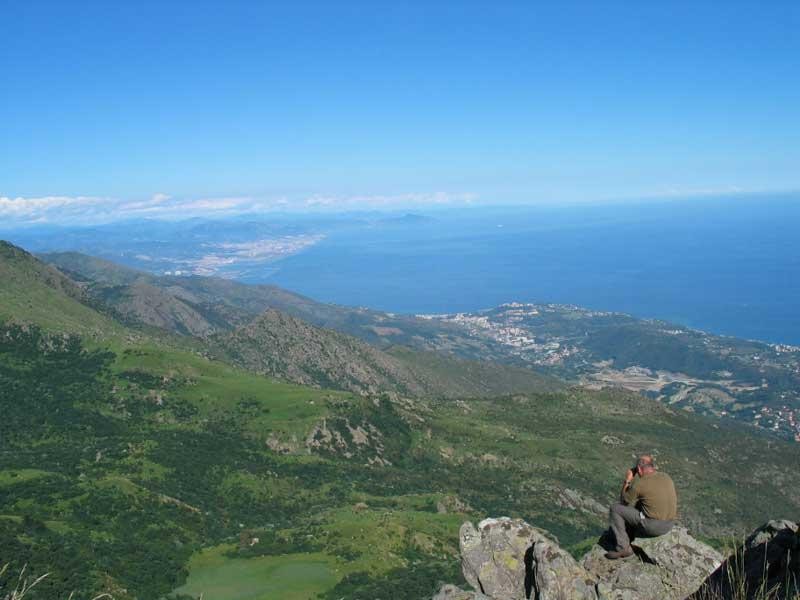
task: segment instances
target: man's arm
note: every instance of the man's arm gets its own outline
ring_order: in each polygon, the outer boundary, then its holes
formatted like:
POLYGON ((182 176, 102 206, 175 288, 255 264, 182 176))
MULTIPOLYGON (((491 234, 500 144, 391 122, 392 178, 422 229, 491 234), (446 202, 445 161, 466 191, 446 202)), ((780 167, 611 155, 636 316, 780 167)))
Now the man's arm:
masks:
POLYGON ((631 487, 634 477, 634 472, 629 468, 626 473, 626 478, 622 486, 620 493, 620 501, 625 504, 631 504, 631 500, 636 499, 631 497, 633 495, 629 493, 631 491, 631 487))

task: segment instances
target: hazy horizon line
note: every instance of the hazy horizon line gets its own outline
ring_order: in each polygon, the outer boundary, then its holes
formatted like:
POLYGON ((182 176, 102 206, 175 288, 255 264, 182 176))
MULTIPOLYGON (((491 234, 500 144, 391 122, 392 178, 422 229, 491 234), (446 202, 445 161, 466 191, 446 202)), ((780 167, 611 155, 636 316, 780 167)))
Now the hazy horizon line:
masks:
POLYGON ((454 210, 505 209, 549 209, 594 208, 718 200, 755 200, 769 197, 790 199, 796 197, 800 200, 800 189, 758 190, 734 189, 693 190, 688 193, 675 193, 625 196, 579 200, 491 201, 469 192, 442 192, 383 195, 311 195, 299 200, 290 200, 284 197, 272 198, 257 198, 246 196, 207 198, 181 198, 162 193, 153 194, 149 199, 128 201, 107 197, 88 196, 0 197, 0 230, 27 229, 41 227, 101 226, 133 222, 184 222, 192 220, 221 220, 272 215, 305 217, 365 214, 393 214, 405 212, 441 212, 454 210))

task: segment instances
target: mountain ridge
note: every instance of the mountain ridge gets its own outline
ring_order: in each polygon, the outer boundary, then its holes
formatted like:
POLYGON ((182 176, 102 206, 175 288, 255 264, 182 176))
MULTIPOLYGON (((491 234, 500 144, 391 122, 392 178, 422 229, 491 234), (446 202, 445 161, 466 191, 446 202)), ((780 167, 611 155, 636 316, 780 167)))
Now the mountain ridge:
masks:
POLYGON ((375 346, 349 334, 302 320, 294 315, 347 314, 348 309, 325 305, 274 286, 251 286, 217 278, 156 276, 76 253, 41 255, 62 269, 63 273, 79 278, 90 296, 111 307, 129 323, 139 323, 182 335, 197 337, 214 357, 258 373, 296 383, 349 390, 362 394, 385 392, 402 395, 456 397, 503 395, 516 392, 556 390, 564 385, 557 380, 520 367, 475 361, 393 345, 375 346))
POLYGON ((400 347, 387 353, 358 339, 338 332, 317 327, 274 309, 268 309, 251 322, 229 333, 215 335, 209 339, 212 355, 257 373, 285 379, 296 383, 341 389, 367 395, 389 392, 399 396, 425 397, 430 396, 450 398, 509 394, 526 390, 553 391, 562 387, 558 382, 522 369, 499 365, 491 365, 439 356, 420 356, 417 351, 400 347))

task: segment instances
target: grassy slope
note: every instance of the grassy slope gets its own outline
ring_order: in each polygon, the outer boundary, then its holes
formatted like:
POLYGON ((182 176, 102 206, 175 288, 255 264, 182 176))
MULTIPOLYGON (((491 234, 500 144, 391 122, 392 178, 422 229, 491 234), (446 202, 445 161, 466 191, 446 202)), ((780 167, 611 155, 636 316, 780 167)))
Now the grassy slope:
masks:
POLYGON ((705 536, 718 537, 780 515, 789 516, 800 508, 800 503, 792 491, 796 478, 792 465, 800 455, 795 445, 756 435, 737 425, 675 412, 631 394, 617 392, 591 393, 576 389, 565 395, 523 397, 504 403, 478 400, 467 403, 466 409, 451 405, 439 405, 432 421, 433 436, 439 446, 454 448, 451 462, 476 463, 486 454, 496 455, 506 471, 519 478, 516 490, 513 483, 500 487, 495 494, 498 507, 515 507, 518 513, 566 536, 570 544, 602 523, 604 515, 593 516, 580 512, 553 511, 549 501, 533 502, 519 493, 524 490, 557 503, 557 497, 547 488, 571 488, 606 505, 615 497, 624 471, 637 453, 652 452, 663 469, 672 475, 679 491, 681 520, 705 536), (624 442, 618 447, 601 441, 608 434, 624 442), (508 491, 514 500, 502 497, 508 491))
POLYGON ((122 285, 132 283, 138 279, 151 277, 143 272, 122 266, 107 260, 75 252, 60 252, 58 253, 48 253, 37 255, 41 260, 56 267, 63 272, 67 273, 74 279, 89 282, 97 281, 112 285, 122 285))
POLYGON ((112 320, 87 305, 88 299, 82 289, 56 270, 40 262, 24 251, 0 240, 0 319, 14 319, 20 322, 31 322, 52 330, 76 332, 95 337, 108 334, 121 333, 122 329, 112 320))
POLYGON ((209 338, 209 344, 216 356, 253 371, 299 383, 366 393, 390 392, 404 396, 449 398, 469 396, 483 397, 523 391, 558 389, 562 385, 557 381, 529 371, 490 363, 478 363, 402 348, 386 353, 356 338, 309 324, 284 313, 270 309, 247 325, 230 333, 209 338))
MULTIPOLYGON (((338 464, 337 458, 306 454, 301 441, 313 425, 347 406, 364 402, 342 394, 275 383, 193 355, 146 345, 127 346, 98 371, 90 354, 25 346, 31 332, 17 331, 22 337, 11 343, 8 336, 0 354, 0 373, 4 376, 0 403, 8 410, 22 397, 30 404, 20 412, 10 414, 3 425, 1 451, 5 468, 0 473, 4 493, 0 497, 0 536, 4 560, 30 563, 34 571, 52 570, 54 574, 40 590, 43 598, 77 589, 87 593, 102 586, 121 598, 129 597, 123 589, 148 597, 159 590, 162 594, 185 576, 179 567, 206 544, 230 544, 244 525, 250 527, 279 526, 286 535, 304 535, 310 514, 318 527, 337 539, 314 565, 322 591, 356 568, 377 574, 406 565, 405 558, 366 553, 362 560, 345 560, 356 550, 350 545, 359 539, 359 552, 394 535, 394 550, 404 552, 410 526, 446 536, 458 519, 415 510, 421 505, 430 510, 432 500, 403 502, 392 495, 389 503, 397 525, 387 527, 387 511, 355 513, 350 506, 367 495, 354 496, 345 482, 365 468, 360 464, 338 464), (268 435, 301 442, 291 456, 282 457, 265 448, 268 435), (77 564, 60 549, 72 545, 77 564), (59 399, 48 399, 50 389, 61 391, 59 399), (319 565, 335 565, 335 570, 326 574, 319 565), (9 382, 15 382, 22 387, 12 391, 9 382), (52 401, 63 407, 54 414, 52 401), (431 525, 448 522, 448 529, 431 525), (365 530, 370 542, 362 545, 365 530), (109 574, 98 579, 96 572, 109 574)), ((257 564, 308 563, 306 553, 290 552, 300 547, 292 538, 279 554, 296 554, 295 558, 263 558, 257 564)), ((317 587, 295 582, 298 598, 317 587)), ((294 571, 275 567, 278 579, 294 571)), ((235 570, 245 559, 233 561, 235 570)))
POLYGON ((395 346, 388 349, 387 353, 396 358, 428 380, 441 382, 439 395, 445 397, 481 397, 500 396, 522 391, 531 391, 544 392, 562 390, 565 386, 560 380, 522 368, 484 361, 468 360, 433 352, 414 350, 404 346, 395 346))
MULTIPOLYGON (((225 485, 243 473, 253 480, 253 473, 238 467, 240 461, 257 471, 266 464, 250 453, 262 450, 268 430, 287 436, 302 434, 329 412, 324 402, 338 399, 336 394, 276 383, 188 353, 146 345, 128 345, 98 372, 88 355, 29 343, 30 331, 17 332, 18 340, 6 338, 0 357, 0 401, 5 413, 0 448, 4 468, 0 472, 0 514, 7 517, 0 531, 29 549, 18 548, 15 556, 3 554, 3 560, 25 559, 43 570, 54 566, 40 563, 49 559, 62 566, 67 557, 49 556, 53 546, 91 543, 95 548, 85 548, 82 558, 89 563, 105 563, 105 571, 115 573, 115 561, 101 560, 96 552, 116 554, 120 564, 134 559, 137 545, 152 553, 142 560, 159 562, 158 552, 169 551, 170 542, 160 538, 127 540, 135 535, 127 518, 141 527, 175 532, 182 544, 198 547, 212 520, 220 528, 232 518, 230 508, 209 520, 196 511, 196 505, 216 506, 214 499, 234 492, 225 485), (219 464, 220 472, 210 475, 203 470, 210 464, 219 464)), ((48 592, 71 583, 69 575, 57 567, 48 592)), ((148 585, 134 575, 118 585, 134 588, 148 585)), ((89 583, 101 584, 83 568, 79 570, 89 583)), ((288 498, 292 485, 288 482, 280 492, 288 498)), ((112 576, 111 588, 118 584, 112 576)))

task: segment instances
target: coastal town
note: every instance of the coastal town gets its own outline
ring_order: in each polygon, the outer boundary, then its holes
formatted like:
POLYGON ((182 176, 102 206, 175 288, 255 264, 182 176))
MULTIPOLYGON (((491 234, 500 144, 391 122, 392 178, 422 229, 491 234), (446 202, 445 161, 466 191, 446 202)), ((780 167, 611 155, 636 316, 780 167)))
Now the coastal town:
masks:
POLYGON ((775 432, 786 431, 791 435, 795 442, 800 443, 800 409, 790 407, 786 404, 776 409, 764 406, 753 415, 753 424, 758 427, 764 428, 775 432))
MULTIPOLYGON (((179 275, 221 276, 228 278, 238 277, 248 270, 261 265, 268 264, 298 253, 324 239, 323 234, 298 234, 264 238, 243 242, 205 243, 199 250, 199 256, 191 256, 183 258, 173 258, 166 269, 161 270, 163 275, 179 275)), ((147 260, 147 256, 137 255, 138 260, 147 260)))
POLYGON ((578 306, 562 307, 558 305, 542 305, 513 302, 501 305, 494 310, 478 313, 461 313, 437 315, 416 315, 421 318, 434 319, 455 324, 465 328, 470 335, 487 338, 507 348, 509 353, 535 365, 554 365, 561 364, 568 358, 578 353, 578 347, 567 345, 564 340, 552 335, 535 335, 526 324, 528 319, 540 316, 544 313, 553 312, 560 308, 567 308, 577 311, 582 311, 578 306))
POLYGON ((461 328, 467 335, 491 345, 501 358, 576 382, 591 388, 619 387, 645 394, 674 408, 725 418, 733 418, 800 443, 800 347, 786 344, 771 344, 716 335, 656 320, 640 319, 625 314, 593 310, 571 305, 510 302, 491 309, 468 313, 416 315, 421 319, 434 320, 461 328))

